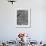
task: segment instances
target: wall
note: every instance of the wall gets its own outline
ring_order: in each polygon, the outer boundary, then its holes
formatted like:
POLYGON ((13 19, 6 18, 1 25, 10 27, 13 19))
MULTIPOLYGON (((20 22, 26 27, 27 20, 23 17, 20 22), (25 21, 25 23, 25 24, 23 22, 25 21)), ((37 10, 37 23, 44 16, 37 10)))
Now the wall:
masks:
POLYGON ((46 36, 45 38, 46 32, 46 20, 45 22, 46 18, 46 5, 45 7, 46 3, 45 4, 46 1, 44 0, 17 0, 17 2, 13 5, 10 3, 6 1, 8 0, 0 0, 0 40, 11 40, 12 38, 12 40, 16 39, 18 32, 22 32, 20 31, 27 33, 29 33, 30 34, 32 39, 35 40, 39 41, 42 40, 46 40, 46 36), (31 8, 31 28, 16 28, 16 9, 19 8, 31 8))

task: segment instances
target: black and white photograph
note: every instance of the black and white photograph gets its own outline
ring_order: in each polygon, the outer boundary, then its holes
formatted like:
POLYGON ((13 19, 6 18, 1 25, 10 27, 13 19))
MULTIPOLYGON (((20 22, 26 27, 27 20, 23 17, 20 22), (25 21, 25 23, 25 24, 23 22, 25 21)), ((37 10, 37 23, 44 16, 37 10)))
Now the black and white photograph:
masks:
POLYGON ((17 9, 16 19, 17 17, 16 23, 17 27, 26 27, 30 26, 30 10, 26 8, 21 9, 23 8, 19 9, 17 9))
POLYGON ((17 10, 17 25, 28 25, 28 10, 17 10))

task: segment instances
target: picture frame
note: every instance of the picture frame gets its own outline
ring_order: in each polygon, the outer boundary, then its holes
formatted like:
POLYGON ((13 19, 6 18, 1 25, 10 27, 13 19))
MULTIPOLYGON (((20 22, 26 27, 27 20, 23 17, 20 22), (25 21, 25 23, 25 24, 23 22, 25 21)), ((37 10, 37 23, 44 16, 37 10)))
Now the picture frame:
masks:
POLYGON ((17 8, 16 13, 16 28, 30 28, 31 26, 31 9, 29 8, 17 8))

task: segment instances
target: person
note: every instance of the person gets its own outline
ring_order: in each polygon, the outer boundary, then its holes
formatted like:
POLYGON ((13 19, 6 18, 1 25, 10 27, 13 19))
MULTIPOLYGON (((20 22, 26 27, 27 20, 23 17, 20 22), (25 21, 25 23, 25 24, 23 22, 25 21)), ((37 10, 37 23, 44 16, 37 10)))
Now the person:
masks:
POLYGON ((18 14, 17 17, 17 25, 22 25, 23 23, 23 18, 21 14, 18 14))

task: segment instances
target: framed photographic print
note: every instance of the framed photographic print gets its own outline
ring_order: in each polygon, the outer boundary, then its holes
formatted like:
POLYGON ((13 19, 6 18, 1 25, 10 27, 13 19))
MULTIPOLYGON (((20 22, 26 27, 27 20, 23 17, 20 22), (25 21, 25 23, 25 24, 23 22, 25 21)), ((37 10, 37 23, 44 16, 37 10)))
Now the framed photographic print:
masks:
POLYGON ((31 18, 30 9, 28 8, 18 8, 16 12, 16 27, 30 27, 31 22, 30 24, 31 21, 30 18, 31 18))

